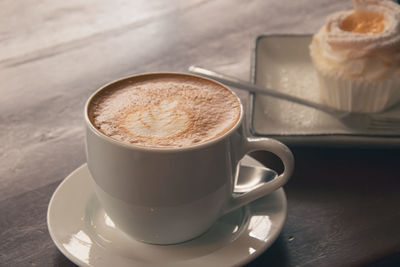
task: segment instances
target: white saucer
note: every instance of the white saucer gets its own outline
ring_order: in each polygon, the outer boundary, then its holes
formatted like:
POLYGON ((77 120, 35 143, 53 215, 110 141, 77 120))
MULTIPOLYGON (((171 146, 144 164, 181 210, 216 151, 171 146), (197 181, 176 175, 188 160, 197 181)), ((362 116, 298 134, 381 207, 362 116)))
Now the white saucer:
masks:
MULTIPOLYGON (((287 205, 285 193, 280 189, 269 195, 220 218, 210 230, 198 238, 181 244, 164 246, 146 244, 135 240, 120 231, 107 216, 98 202, 90 183, 89 174, 86 163, 67 176, 55 191, 49 204, 47 218, 48 227, 51 237, 58 248, 65 256, 75 263, 81 266, 176 266, 223 266, 242 265, 247 263, 259 255, 272 245, 278 236, 286 219, 287 205)), ((264 166, 252 158, 247 156, 243 159, 242 164, 257 166, 264 166)))

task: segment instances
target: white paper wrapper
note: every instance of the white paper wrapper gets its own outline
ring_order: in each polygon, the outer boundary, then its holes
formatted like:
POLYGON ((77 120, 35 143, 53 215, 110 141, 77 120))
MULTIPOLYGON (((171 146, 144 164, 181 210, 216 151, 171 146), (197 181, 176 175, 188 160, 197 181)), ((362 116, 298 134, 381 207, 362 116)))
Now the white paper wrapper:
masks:
POLYGON ((378 82, 371 82, 364 80, 353 80, 337 77, 333 77, 322 73, 317 70, 322 101, 328 105, 335 108, 346 111, 364 113, 375 113, 383 111, 387 109, 400 101, 400 78, 378 82))

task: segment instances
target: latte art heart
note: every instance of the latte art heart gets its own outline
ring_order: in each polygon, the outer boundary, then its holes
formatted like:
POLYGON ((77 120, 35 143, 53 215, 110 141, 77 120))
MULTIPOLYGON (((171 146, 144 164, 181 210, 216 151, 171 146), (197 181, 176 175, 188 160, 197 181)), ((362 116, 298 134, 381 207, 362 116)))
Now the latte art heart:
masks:
POLYGON ((135 110, 127 115, 122 126, 126 130, 132 135, 140 137, 149 137, 166 138, 171 136, 178 135, 186 130, 190 124, 190 119, 187 113, 183 110, 178 108, 178 102, 174 101, 170 102, 166 101, 162 101, 159 105, 147 107, 142 109, 135 110))

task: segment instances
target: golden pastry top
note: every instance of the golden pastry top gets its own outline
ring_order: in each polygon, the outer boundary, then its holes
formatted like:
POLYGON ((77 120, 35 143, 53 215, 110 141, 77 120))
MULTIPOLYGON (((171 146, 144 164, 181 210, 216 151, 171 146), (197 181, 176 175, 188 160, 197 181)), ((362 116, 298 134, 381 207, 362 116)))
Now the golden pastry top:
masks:
POLYGON ((362 34, 369 33, 376 34, 382 32, 385 28, 385 22, 384 24, 385 19, 384 15, 376 12, 362 11, 356 11, 351 14, 344 19, 341 23, 339 27, 343 30, 348 32, 359 33, 364 33, 362 34))
POLYGON ((328 17, 324 27, 326 31, 324 35, 324 43, 329 46, 331 50, 336 50, 347 53, 345 57, 354 58, 363 57, 379 51, 385 53, 393 53, 396 48, 400 47, 400 5, 394 2, 387 0, 353 0, 354 10, 336 12, 328 17))

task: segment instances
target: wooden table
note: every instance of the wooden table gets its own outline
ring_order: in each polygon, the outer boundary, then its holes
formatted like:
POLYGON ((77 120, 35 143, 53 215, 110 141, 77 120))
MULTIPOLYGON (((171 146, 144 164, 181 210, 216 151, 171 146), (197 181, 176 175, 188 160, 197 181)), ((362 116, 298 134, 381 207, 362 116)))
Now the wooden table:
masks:
MULTIPOLYGON (((141 0, 129 1, 50 1, 4 0, 0 5, 0 84, 0 266, 74 266, 71 262, 57 250, 48 233, 46 222, 47 205, 56 187, 69 173, 85 162, 82 111, 87 97, 100 86, 112 80, 135 73, 165 71, 187 72, 188 65, 197 64, 247 80, 250 74, 251 51, 256 35, 274 33, 314 33, 322 24, 326 15, 350 6, 350 1, 307 0, 295 1, 254 0, 250 1, 231 0, 209 1, 204 0, 184 1, 141 0)), ((295 174, 285 188, 288 199, 288 219, 278 240, 264 253, 247 266, 357 266, 362 265, 379 266, 400 264, 400 201, 399 149, 386 149, 307 147, 292 147, 296 160, 295 174)), ((267 164, 277 164, 266 153, 258 153, 254 156, 267 164)), ((244 101, 248 94, 236 91, 244 101)))

